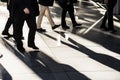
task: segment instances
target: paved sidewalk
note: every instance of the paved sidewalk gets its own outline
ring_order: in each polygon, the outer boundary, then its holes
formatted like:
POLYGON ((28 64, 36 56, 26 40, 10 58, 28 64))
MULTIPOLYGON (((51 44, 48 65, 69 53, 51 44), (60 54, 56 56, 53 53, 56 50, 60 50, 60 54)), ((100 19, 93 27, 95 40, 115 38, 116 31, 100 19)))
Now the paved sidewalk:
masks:
MULTIPOLYGON (((42 27, 46 29, 48 31, 45 33, 36 33, 36 37, 35 41, 40 50, 38 51, 32 51, 25 55, 24 56, 19 53, 14 49, 14 45, 10 44, 10 45, 3 41, 1 37, 0 42, 0 51, 3 55, 3 56, 0 60, 0 79, 5 80, 120 80, 120 28, 120 24, 118 19, 114 17, 115 21, 115 26, 118 31, 116 34, 108 33, 110 32, 101 31, 99 28, 103 14, 104 14, 105 10, 96 5, 94 2, 86 0, 78 0, 81 1, 77 4, 75 6, 76 13, 75 13, 77 21, 78 22, 82 23, 83 25, 77 28, 73 28, 68 14, 67 16, 68 16, 66 20, 68 25, 71 26, 69 30, 65 31, 60 27, 54 30, 55 31, 52 30, 48 21, 46 17, 45 16, 42 25, 42 27)), ((1 18, 0 25, 0 33, 1 33, 3 29, 8 16, 8 13, 5 6, 0 6, 0 20, 1 18)), ((50 7, 53 19, 54 20, 56 24, 60 24, 60 20, 61 8, 56 4, 55 3, 54 7, 50 7)), ((27 43, 27 38, 28 28, 26 24, 26 22, 24 26, 23 32, 25 38, 24 43, 25 43, 24 47, 28 50, 27 43)), ((11 26, 10 33, 12 33, 12 28, 11 26)))

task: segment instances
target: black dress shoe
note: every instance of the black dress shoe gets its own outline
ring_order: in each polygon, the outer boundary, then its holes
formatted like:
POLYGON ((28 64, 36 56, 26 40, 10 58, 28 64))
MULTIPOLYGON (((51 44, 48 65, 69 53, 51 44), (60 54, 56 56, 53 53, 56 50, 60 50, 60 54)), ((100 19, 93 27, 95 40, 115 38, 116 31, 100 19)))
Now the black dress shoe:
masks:
POLYGON ((79 26, 83 25, 79 23, 75 23, 74 22, 73 27, 79 26))
POLYGON ((46 30, 41 28, 36 30, 38 31, 37 32, 43 33, 41 32, 46 32, 46 30))
POLYGON ((107 31, 110 30, 106 27, 101 27, 100 29, 103 31, 107 31))
POLYGON ((9 34, 8 31, 4 31, 3 30, 2 35, 8 35, 9 34))
POLYGON ((9 37, 13 37, 14 36, 10 34, 6 31, 4 31, 3 30, 2 35, 5 35, 9 37))
POLYGON ((61 25, 56 25, 52 27, 53 30, 59 27, 61 25))
POLYGON ((34 49, 40 49, 34 45, 28 45, 28 47, 30 47, 34 49))
POLYGON ((17 46, 17 48, 21 53, 25 53, 25 49, 21 46, 17 46))
POLYGON ((62 26, 62 27, 64 30, 69 29, 71 28, 67 26, 62 26))
POLYGON ((114 29, 112 29, 108 31, 110 31, 110 33, 116 33, 118 31, 114 29))
POLYGON ((109 30, 105 25, 101 25, 100 28, 100 29, 104 31, 108 31, 109 30))

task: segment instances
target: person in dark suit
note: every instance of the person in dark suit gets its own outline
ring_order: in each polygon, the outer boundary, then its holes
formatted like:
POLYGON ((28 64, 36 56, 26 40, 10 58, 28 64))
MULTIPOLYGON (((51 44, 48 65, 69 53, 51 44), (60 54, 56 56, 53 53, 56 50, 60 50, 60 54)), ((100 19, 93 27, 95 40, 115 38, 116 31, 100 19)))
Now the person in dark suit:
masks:
POLYGON ((9 12, 9 17, 6 23, 4 30, 2 31, 2 35, 7 35, 9 37, 13 35, 9 34, 9 29, 13 22, 12 7, 11 2, 13 1, 11 0, 7 0, 7 8, 9 12))
POLYGON ((23 43, 21 39, 22 35, 22 30, 24 23, 25 20, 29 28, 28 41, 28 47, 30 47, 34 49, 38 49, 38 47, 36 47, 34 42, 37 25, 36 27, 36 16, 40 15, 39 14, 39 9, 38 5, 37 0, 13 0, 13 18, 14 16, 13 23, 13 34, 17 47, 17 49, 21 52, 25 52, 25 50, 23 46, 23 43))
POLYGON ((112 32, 113 33, 118 31, 114 29, 113 15, 113 11, 115 4, 116 6, 117 0, 104 0, 104 4, 105 2, 107 7, 107 11, 106 11, 101 25, 100 28, 104 30, 112 32), (108 20, 108 27, 105 25, 107 20, 108 20))
MULTIPOLYGON (((8 18, 6 23, 5 26, 4 30, 2 31, 2 35, 5 35, 9 37, 13 37, 13 35, 9 33, 9 29, 13 23, 13 12, 12 14, 13 10, 12 12, 13 9, 12 4, 12 0, 6 0, 7 2, 7 7, 9 14, 9 18, 8 18)), ((23 39, 24 39, 23 35, 22 38, 23 39)))
POLYGON ((75 19, 74 12, 74 8, 73 4, 78 2, 76 1, 78 0, 56 0, 59 5, 60 5, 62 9, 62 13, 61 18, 62 16, 61 21, 62 28, 66 30, 67 29, 69 29, 69 25, 68 27, 65 20, 66 16, 67 11, 68 12, 70 16, 73 26, 74 27, 82 25, 78 23, 77 23, 75 19))

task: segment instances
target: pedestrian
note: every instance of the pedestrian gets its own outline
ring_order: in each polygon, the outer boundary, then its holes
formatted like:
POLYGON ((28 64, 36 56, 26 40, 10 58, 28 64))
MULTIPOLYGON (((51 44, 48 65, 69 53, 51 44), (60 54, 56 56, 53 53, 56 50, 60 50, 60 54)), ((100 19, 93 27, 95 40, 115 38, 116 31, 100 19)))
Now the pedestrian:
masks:
POLYGON ((34 49, 38 49, 38 46, 37 48, 34 41, 35 37, 36 29, 37 28, 36 21, 36 16, 40 15, 39 14, 39 9, 38 5, 37 0, 13 0, 13 18, 14 16, 13 25, 13 35, 16 43, 17 49, 21 52, 25 52, 25 50, 23 46, 23 43, 21 39, 22 35, 22 30, 25 20, 29 28, 28 39, 28 47, 30 47, 34 49))
POLYGON ((62 13, 61 18, 62 16, 61 21, 62 28, 65 30, 70 28, 68 27, 70 26, 67 26, 65 18, 66 18, 66 16, 67 12, 68 12, 72 22, 73 26, 73 27, 80 26, 81 26, 81 24, 76 22, 74 12, 74 8, 73 4, 78 2, 76 1, 78 0, 56 0, 58 4, 59 4, 62 9, 62 13))
POLYGON ((37 31, 40 32, 46 32, 46 30, 42 28, 41 27, 42 20, 44 15, 46 16, 49 21, 49 22, 51 25, 52 29, 54 29, 60 26, 61 25, 56 25, 53 20, 51 16, 51 15, 50 11, 49 6, 53 6, 54 0, 39 0, 40 8, 40 15, 38 16, 37 25, 37 31))
POLYGON ((105 13, 102 23, 100 27, 102 30, 109 31, 113 33, 114 33, 118 31, 114 29, 113 15, 113 11, 115 4, 116 6, 117 0, 104 0, 104 4, 105 3, 107 7, 107 11, 105 13), (106 22, 108 19, 108 26, 106 26, 106 22))
POLYGON ((4 30, 2 31, 2 35, 8 35, 6 36, 11 37, 13 35, 9 34, 9 29, 13 22, 12 7, 11 2, 13 1, 11 0, 7 0, 7 9, 9 13, 9 17, 6 23, 4 30))
MULTIPOLYGON (((2 35, 6 35, 8 37, 13 37, 13 35, 9 33, 9 29, 13 23, 13 12, 12 14, 13 10, 12 12, 13 9, 12 4, 12 0, 6 0, 7 2, 7 7, 9 14, 9 16, 5 25, 5 27, 3 31, 2 30, 2 35)), ((24 39, 23 35, 21 38, 24 39)))

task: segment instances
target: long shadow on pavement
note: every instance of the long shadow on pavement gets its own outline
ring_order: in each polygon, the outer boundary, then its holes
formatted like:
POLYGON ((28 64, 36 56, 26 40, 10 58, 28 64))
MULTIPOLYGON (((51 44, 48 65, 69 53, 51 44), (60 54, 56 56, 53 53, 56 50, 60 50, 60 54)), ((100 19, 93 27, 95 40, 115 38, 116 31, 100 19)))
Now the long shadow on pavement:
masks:
MULTIPOLYGON (((92 31, 88 31, 90 32, 85 35, 80 36, 82 35, 80 34, 78 34, 79 36, 91 41, 99 44, 103 46, 107 49, 118 54, 120 54, 120 46, 119 48, 120 44, 120 38, 116 38, 110 35, 106 35, 103 33, 98 32, 93 30, 90 30, 92 31)), ((76 35, 77 35, 77 34, 76 33, 76 35)))
POLYGON ((31 51, 27 54, 26 54, 23 56, 18 52, 9 44, 5 42, 4 41, 4 45, 14 54, 22 61, 31 69, 43 80, 92 80, 88 78, 88 77, 74 69, 74 68, 68 65, 59 63, 53 59, 49 56, 44 53, 45 52, 39 51, 31 51), (62 78, 61 76, 60 74, 62 74, 62 78), (71 73, 74 72, 74 74, 71 73))
MULTIPOLYGON (((61 41, 61 43, 70 47, 83 53, 89 56, 90 58, 95 60, 103 64, 116 70, 116 71, 120 71, 120 60, 117 59, 111 56, 100 53, 97 53, 91 50, 80 44, 74 40, 70 38, 67 40, 70 41, 72 43, 76 45, 76 46, 69 44, 63 41, 61 41)), ((55 40, 57 39, 47 34, 43 34, 50 38, 54 40, 55 40)), ((62 31, 62 33, 55 31, 56 33, 60 33, 61 35, 61 36, 65 37, 64 33, 62 31)))
POLYGON ((12 80, 12 77, 9 73, 2 65, 1 63, 0 66, 0 80, 12 80))

